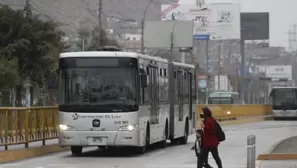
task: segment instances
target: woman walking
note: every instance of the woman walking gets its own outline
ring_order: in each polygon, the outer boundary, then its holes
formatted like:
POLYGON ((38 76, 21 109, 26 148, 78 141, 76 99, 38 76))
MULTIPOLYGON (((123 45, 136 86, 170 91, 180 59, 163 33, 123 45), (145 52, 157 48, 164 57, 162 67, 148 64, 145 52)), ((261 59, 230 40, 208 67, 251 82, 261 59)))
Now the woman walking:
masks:
MULTIPOLYGON (((203 137, 202 141, 203 147, 202 145, 201 162, 203 163, 207 163, 209 151, 212 155, 218 167, 218 168, 222 168, 222 164, 221 160, 219 156, 218 149, 219 142, 216 131, 215 125, 215 121, 213 117, 212 118, 212 113, 210 109, 206 107, 204 107, 203 109, 202 107, 202 112, 200 115, 201 118, 204 118, 203 123, 201 126, 203 130, 203 137)), ((199 164, 198 168, 202 168, 202 164, 199 164)))

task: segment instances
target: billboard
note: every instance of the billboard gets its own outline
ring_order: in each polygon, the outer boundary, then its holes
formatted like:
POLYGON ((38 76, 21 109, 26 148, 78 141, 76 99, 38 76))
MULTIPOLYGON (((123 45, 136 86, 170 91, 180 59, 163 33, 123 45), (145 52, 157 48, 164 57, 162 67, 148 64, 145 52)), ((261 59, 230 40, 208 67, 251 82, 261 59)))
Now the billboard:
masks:
POLYGON ((281 79, 285 78, 289 80, 292 80, 292 65, 270 65, 272 66, 267 66, 266 69, 266 77, 268 77, 274 79, 281 79))
POLYGON ((173 47, 176 48, 189 48, 193 47, 193 38, 192 40, 193 32, 193 22, 191 21, 170 21, 166 22, 158 21, 147 21, 145 22, 144 33, 144 47, 147 48, 170 48, 171 46, 171 32, 173 32, 173 47))
POLYGON ((263 13, 242 13, 240 14, 241 32, 241 39, 246 40, 268 40, 269 38, 269 13, 267 12, 263 13))
POLYGON ((194 40, 221 40, 240 39, 240 5, 236 3, 218 3, 214 4, 204 4, 201 8, 194 5, 188 4, 179 4, 161 5, 161 21, 176 20, 189 20, 194 21, 194 29, 193 27, 194 40))

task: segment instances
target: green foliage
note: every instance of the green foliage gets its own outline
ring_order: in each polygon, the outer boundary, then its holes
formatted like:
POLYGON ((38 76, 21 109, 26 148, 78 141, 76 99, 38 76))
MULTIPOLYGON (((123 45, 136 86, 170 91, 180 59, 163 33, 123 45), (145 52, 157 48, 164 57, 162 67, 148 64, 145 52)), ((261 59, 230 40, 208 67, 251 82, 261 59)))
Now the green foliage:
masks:
POLYGON ((10 88, 19 84, 20 80, 19 74, 18 71, 18 65, 16 60, 9 60, 4 58, 0 58, 0 90, 10 89, 10 88))
MULTIPOLYGON (((94 27, 94 29, 90 31, 89 29, 83 28, 79 29, 78 32, 78 36, 80 40, 76 43, 77 47, 81 49, 83 48, 82 43, 83 45, 83 41, 81 40, 84 40, 84 47, 85 51, 93 51, 98 49, 99 45, 98 46, 99 36, 99 29, 98 27, 94 27), (90 38, 90 42, 89 40, 90 38)), ((108 38, 106 31, 102 30, 101 31, 101 36, 100 40, 101 46, 112 45, 110 46, 115 46, 119 47, 119 43, 116 40, 108 38)))
MULTIPOLYGON (((109 39, 106 32, 107 31, 101 30, 101 36, 100 41, 101 47, 109 45, 110 46, 115 46, 120 47, 119 43, 115 40, 113 39, 109 39)), ((99 34, 99 27, 95 27, 92 31, 91 34, 91 38, 92 36, 90 47, 89 45, 89 50, 97 50, 98 48, 99 34)))
MULTIPOLYGON (((0 54, 5 61, 12 67, 16 66, 18 67, 14 69, 18 71, 19 76, 23 79, 29 77, 32 82, 42 85, 44 83, 44 79, 50 74, 53 69, 57 68, 58 57, 59 53, 64 50, 64 45, 62 41, 63 33, 59 29, 59 25, 54 22, 50 21, 44 21, 35 16, 28 18, 24 16, 24 12, 20 10, 19 11, 15 11, 11 9, 7 6, 0 6, 0 54)), ((7 67, 8 70, 3 71, 8 73, 9 68, 7 67)))

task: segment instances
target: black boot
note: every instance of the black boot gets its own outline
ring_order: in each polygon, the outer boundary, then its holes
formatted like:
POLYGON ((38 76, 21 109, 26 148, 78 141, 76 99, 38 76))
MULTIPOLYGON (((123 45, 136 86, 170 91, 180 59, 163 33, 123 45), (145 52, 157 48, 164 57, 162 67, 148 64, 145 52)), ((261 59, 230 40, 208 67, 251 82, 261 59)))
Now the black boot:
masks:
POLYGON ((203 167, 208 168, 214 168, 207 163, 205 163, 204 162, 203 167))

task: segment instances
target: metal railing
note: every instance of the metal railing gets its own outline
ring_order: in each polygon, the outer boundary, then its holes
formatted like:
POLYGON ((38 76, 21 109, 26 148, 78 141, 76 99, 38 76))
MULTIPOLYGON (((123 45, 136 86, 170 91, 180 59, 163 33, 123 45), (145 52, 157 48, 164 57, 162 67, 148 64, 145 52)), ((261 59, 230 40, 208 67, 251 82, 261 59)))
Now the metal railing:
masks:
POLYGON ((0 108, 0 147, 5 145, 5 150, 8 150, 8 145, 15 145, 24 144, 27 149, 30 142, 42 141, 43 145, 45 145, 45 140, 54 139, 58 137, 58 111, 57 107, 35 107, 31 108, 0 108))
POLYGON ((219 105, 214 104, 208 105, 202 104, 197 106, 196 111, 196 117, 198 121, 200 118, 200 110, 204 107, 208 107, 212 110, 212 114, 214 118, 220 121, 231 120, 251 119, 260 118, 271 117, 272 113, 272 106, 270 105, 247 104, 241 105, 243 104, 217 104, 219 105))

